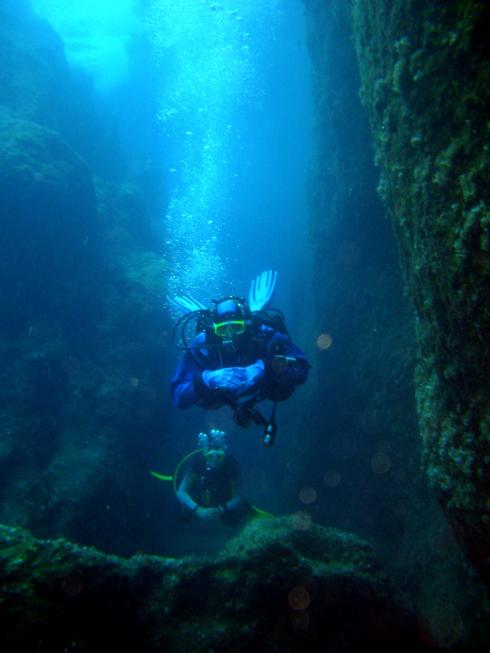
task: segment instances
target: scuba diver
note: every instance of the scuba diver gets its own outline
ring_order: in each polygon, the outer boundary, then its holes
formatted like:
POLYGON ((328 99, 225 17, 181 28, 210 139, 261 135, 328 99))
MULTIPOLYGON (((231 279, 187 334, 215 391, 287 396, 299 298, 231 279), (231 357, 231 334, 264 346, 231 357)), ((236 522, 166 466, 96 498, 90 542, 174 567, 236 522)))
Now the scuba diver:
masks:
POLYGON ((277 402, 289 399, 296 386, 306 382, 310 366, 304 354, 292 341, 287 331, 282 312, 269 306, 276 284, 277 272, 267 271, 262 273, 252 282, 247 303, 243 297, 231 296, 213 301, 210 309, 188 296, 170 298, 171 304, 187 313, 177 322, 176 327, 184 354, 179 362, 171 383, 173 404, 182 409, 197 405, 210 409, 228 405, 232 408, 234 421, 240 426, 247 427, 253 422, 264 427, 263 446, 273 446, 277 429, 275 418, 277 402), (257 408, 256 404, 265 400, 273 401, 272 412, 268 420, 257 408), (195 328, 192 336, 188 333, 191 325, 195 328))
POLYGON ((220 520, 228 526, 236 526, 244 520, 255 516, 255 511, 267 514, 254 508, 238 494, 239 472, 239 466, 235 458, 228 453, 225 436, 225 432, 213 429, 208 433, 198 433, 198 444, 199 448, 189 469, 178 487, 177 498, 183 507, 184 512, 189 516, 195 516, 202 520, 220 520))

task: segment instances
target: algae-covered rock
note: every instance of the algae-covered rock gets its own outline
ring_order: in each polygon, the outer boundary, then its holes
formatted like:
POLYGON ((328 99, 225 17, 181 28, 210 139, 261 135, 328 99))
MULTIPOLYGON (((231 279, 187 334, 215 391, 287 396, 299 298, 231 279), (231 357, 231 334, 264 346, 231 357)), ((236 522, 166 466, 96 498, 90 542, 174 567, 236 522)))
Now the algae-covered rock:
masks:
POLYGON ((490 19, 490 5, 484 0, 460 0, 444 3, 399 0, 395 2, 357 0, 353 3, 355 39, 362 81, 361 95, 369 113, 375 145, 376 160, 382 170, 378 189, 385 202, 398 238, 408 292, 416 310, 418 359, 415 381, 425 465, 430 480, 449 519, 475 566, 490 584, 490 295, 490 189, 487 178, 490 167, 490 50, 487 29, 490 19))
MULTIPOLYGON (((61 38, 35 14, 30 0, 1 0, 0 5, 0 489, 0 522, 29 528, 40 537, 62 536, 120 553, 160 547, 162 497, 142 481, 167 435, 165 410, 161 407, 169 371, 169 319, 161 308, 166 285, 160 230, 158 241, 142 198, 131 185, 96 178, 105 171, 114 181, 128 162, 116 145, 117 130, 95 111, 89 80, 66 63, 61 38), (156 517, 150 526, 150 513, 156 517)), ((173 507, 173 496, 169 493, 168 503, 173 507)))
POLYGON ((0 105, 7 107, 16 115, 54 129, 60 129, 68 119, 67 106, 70 101, 67 97, 69 74, 62 41, 49 24, 35 15, 27 0, 3 0, 0 4, 0 50, 1 54, 0 71, 0 105))
POLYGON ((7 651, 22 648, 56 653, 67 649, 79 651, 100 648, 122 651, 208 652, 213 651, 353 651, 369 642, 376 644, 378 650, 423 651, 415 618, 382 571, 369 545, 352 535, 308 524, 293 517, 253 522, 215 558, 184 558, 179 560, 141 555, 126 559, 105 555, 91 548, 76 546, 65 540, 36 540, 25 530, 0 526, 0 571, 3 581, 0 603, 0 641, 7 651))
POLYGON ((90 173, 84 162, 63 140, 58 133, 27 120, 14 118, 2 112, 0 119, 0 262, 2 325, 7 328, 18 327, 20 322, 50 315, 61 308, 68 314, 89 299, 94 287, 93 279, 98 231, 98 223, 95 196, 90 173), (77 285, 77 294, 73 292, 73 285, 77 285))
MULTIPOLYGON (((314 157, 309 176, 309 223, 314 281, 312 291, 315 303, 316 351, 309 357, 317 383, 308 384, 314 400, 303 416, 303 430, 296 460, 301 461, 303 482, 322 489, 312 511, 323 522, 364 534, 381 553, 393 572, 400 562, 399 551, 404 545, 412 552, 414 540, 431 548, 426 525, 438 517, 443 522, 442 511, 426 500, 425 479, 420 466, 420 449, 413 382, 415 358, 414 312, 403 292, 403 282, 393 230, 376 191, 377 172, 374 163, 372 139, 367 113, 360 101, 358 63, 352 40, 351 4, 342 0, 305 0, 309 49, 312 61, 312 82, 315 112, 314 157), (328 496, 321 500, 327 488, 328 496)), ((400 570, 401 581, 406 581, 405 569, 400 570)))

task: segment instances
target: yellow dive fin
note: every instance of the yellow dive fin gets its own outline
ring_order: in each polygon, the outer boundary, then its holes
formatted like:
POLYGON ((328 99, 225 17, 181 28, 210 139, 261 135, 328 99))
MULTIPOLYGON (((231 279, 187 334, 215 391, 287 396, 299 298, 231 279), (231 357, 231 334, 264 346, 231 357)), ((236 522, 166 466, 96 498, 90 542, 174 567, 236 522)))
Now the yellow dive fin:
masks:
POLYGON ((253 518, 272 518, 275 516, 255 506, 252 506, 252 509, 254 512, 253 518))
POLYGON ((177 484, 177 479, 181 468, 184 463, 191 457, 203 451, 203 449, 198 449, 186 455, 180 462, 177 466, 175 471, 173 475, 164 475, 154 471, 150 470, 150 474, 159 480, 173 482, 174 491, 176 495, 178 491, 177 484))
MULTIPOLYGON (((186 461, 193 456, 203 451, 203 449, 198 449, 187 454, 180 462, 177 466, 175 471, 173 475, 166 475, 150 470, 150 474, 156 478, 162 481, 173 482, 173 484, 175 495, 178 491, 177 486, 177 480, 181 468, 186 461)), ((270 513, 255 506, 252 506, 252 512, 253 510, 252 518, 272 518, 275 516, 270 513)))
POLYGON ((164 475, 157 472, 153 471, 150 470, 150 474, 156 478, 163 481, 167 481, 172 482, 174 478, 172 475, 164 475))

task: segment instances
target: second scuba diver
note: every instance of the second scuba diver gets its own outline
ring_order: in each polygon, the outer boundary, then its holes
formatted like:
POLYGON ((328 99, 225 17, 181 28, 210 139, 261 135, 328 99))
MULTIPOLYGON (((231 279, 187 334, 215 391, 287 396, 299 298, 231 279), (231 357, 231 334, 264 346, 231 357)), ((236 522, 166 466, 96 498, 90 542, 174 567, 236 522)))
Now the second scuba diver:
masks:
POLYGON ((229 526, 236 526, 247 517, 252 517, 255 509, 239 495, 238 489, 239 483, 239 466, 235 458, 228 453, 224 432, 212 429, 209 434, 203 433, 198 434, 198 442, 199 450, 192 463, 178 487, 177 498, 186 514, 204 520, 220 520, 229 526))

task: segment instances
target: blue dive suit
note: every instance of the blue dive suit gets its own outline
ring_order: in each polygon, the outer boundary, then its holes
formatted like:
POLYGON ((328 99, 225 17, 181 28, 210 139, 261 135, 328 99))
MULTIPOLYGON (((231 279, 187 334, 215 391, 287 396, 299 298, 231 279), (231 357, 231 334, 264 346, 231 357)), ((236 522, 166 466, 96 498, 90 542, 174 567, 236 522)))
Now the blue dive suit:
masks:
POLYGON ((265 324, 252 325, 251 330, 241 335, 230 344, 223 343, 211 333, 201 332, 197 334, 179 362, 171 383, 172 397, 175 406, 184 409, 194 405, 198 405, 209 408, 215 408, 227 404, 233 407, 242 398, 249 399, 256 397, 258 402, 266 398, 272 401, 281 401, 290 397, 296 386, 305 382, 308 376, 309 366, 304 353, 292 341, 289 336, 265 324), (239 383, 227 382, 223 384, 208 382, 217 369, 228 375, 225 380, 241 379, 239 383))

